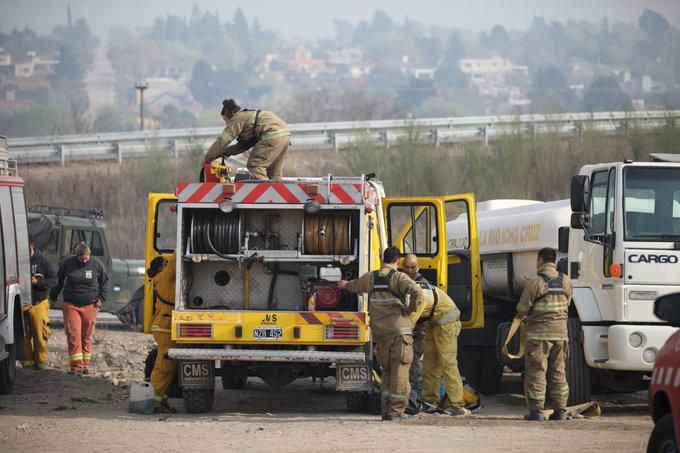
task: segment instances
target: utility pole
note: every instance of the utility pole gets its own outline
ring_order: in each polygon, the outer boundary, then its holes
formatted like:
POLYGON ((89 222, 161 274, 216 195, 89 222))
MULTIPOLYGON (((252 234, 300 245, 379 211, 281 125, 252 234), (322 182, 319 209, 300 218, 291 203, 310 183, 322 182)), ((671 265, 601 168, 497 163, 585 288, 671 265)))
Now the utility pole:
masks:
POLYGON ((140 130, 144 130, 144 92, 148 87, 148 81, 139 81, 135 83, 135 87, 140 93, 140 130))

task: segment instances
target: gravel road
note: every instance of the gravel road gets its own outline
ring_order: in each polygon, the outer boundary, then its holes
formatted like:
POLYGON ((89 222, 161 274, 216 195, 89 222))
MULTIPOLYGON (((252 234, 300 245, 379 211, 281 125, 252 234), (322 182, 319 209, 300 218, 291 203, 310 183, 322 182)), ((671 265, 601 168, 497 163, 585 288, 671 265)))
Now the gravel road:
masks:
POLYGON ((511 376, 502 395, 483 397, 483 407, 467 420, 440 415, 419 415, 405 422, 382 423, 377 417, 347 413, 343 395, 334 391, 332 379, 323 383, 301 380, 279 391, 270 389, 261 380, 250 378, 245 390, 223 390, 218 382, 214 409, 210 414, 192 415, 184 413, 181 400, 170 400, 179 412, 169 417, 135 415, 127 412, 129 383, 143 378, 143 360, 153 343, 151 337, 140 333, 99 329, 95 335, 93 375, 79 378, 66 375, 67 353, 63 330, 54 328, 50 346, 50 371, 20 370, 14 394, 0 397, 0 443, 3 451, 151 451, 214 451, 218 450, 261 451, 431 451, 435 450, 524 452, 529 451, 569 452, 601 450, 618 451, 643 451, 652 428, 644 393, 596 397, 602 403, 603 415, 599 419, 535 423, 521 421, 524 410, 519 377, 511 376))

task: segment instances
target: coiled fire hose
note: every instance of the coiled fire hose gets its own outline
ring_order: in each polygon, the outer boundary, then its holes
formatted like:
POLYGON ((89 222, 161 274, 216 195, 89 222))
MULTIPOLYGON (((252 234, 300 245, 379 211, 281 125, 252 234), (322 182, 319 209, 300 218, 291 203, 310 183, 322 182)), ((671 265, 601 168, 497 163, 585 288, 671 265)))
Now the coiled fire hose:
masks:
POLYGON ((304 249, 306 254, 321 255, 346 255, 350 254, 349 222, 349 216, 317 215, 306 215, 304 221, 304 249))
POLYGON ((219 211, 198 210, 193 213, 191 225, 192 253, 205 254, 213 253, 221 256, 227 254, 235 254, 239 252, 239 240, 240 214, 237 212, 226 214, 219 211))

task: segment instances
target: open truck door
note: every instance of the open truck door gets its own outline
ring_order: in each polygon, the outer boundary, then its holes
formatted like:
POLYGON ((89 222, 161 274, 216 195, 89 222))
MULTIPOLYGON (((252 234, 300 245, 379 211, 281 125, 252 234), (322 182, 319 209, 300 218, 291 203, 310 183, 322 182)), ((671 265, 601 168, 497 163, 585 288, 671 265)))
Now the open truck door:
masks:
MULTIPOLYGON (((152 260, 160 255, 169 260, 176 247, 177 239, 177 198, 174 194, 158 193, 150 193, 148 198, 147 217, 148 218, 145 241, 145 268, 148 269, 152 260)), ((151 333, 150 329, 154 311, 153 280, 145 275, 144 298, 144 333, 151 333)))
POLYGON ((461 311, 461 321, 464 328, 478 328, 484 326, 484 317, 478 237, 476 220, 475 201, 472 193, 439 197, 400 197, 383 199, 384 213, 386 223, 388 244, 400 249, 402 253, 414 253, 417 257, 421 274, 430 282, 449 294, 461 311), (447 222, 453 222, 459 225, 460 232, 447 237, 447 222))

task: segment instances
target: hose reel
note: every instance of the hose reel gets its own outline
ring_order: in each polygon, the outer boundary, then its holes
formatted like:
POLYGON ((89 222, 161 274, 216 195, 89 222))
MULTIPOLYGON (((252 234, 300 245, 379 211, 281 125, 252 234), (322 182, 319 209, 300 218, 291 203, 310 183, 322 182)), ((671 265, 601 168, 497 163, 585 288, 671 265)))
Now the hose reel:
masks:
POLYGON ((323 215, 313 214, 304 216, 304 250, 305 254, 318 255, 350 255, 350 221, 349 216, 339 215, 323 215))
POLYGON ((241 224, 241 217, 240 212, 236 211, 226 214, 220 211, 200 209, 192 213, 191 226, 191 245, 192 253, 197 254, 235 254, 239 252, 240 248, 241 224))

